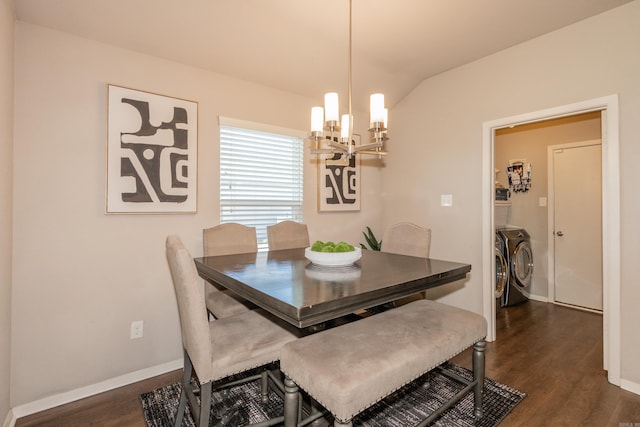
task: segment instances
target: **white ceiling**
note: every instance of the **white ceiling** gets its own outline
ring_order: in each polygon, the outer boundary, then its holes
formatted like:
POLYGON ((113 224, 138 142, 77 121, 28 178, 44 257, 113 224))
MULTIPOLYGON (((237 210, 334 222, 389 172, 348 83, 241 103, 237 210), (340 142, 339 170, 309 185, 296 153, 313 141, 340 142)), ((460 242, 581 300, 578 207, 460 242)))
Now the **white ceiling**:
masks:
MULTIPOLYGON (((225 74, 318 99, 319 104, 325 91, 337 91, 345 98, 347 90, 348 28, 348 0, 14 0, 16 19, 225 74)), ((375 92, 385 92, 388 106, 392 106, 406 95, 424 79, 621 5, 632 0, 353 0, 353 107, 368 111, 368 94, 375 92)))

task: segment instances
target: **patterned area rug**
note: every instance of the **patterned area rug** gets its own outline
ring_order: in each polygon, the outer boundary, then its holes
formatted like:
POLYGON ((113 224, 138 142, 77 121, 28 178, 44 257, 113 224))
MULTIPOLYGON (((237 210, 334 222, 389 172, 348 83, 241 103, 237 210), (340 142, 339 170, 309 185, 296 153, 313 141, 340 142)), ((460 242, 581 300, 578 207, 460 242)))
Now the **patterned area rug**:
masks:
MULTIPOLYGON (((369 427, 403 427, 416 425, 449 398, 462 388, 460 384, 434 370, 425 375, 362 413, 354 421, 354 426, 369 427)), ((268 403, 261 404, 258 382, 254 381, 228 389, 224 392, 215 392, 212 397, 211 426, 239 426, 262 421, 282 413, 282 399, 275 393, 271 393, 268 403)), ((464 427, 468 426, 487 427, 498 425, 504 418, 526 395, 519 391, 486 377, 484 391, 484 417, 476 421, 473 416, 473 393, 468 394, 454 406, 447 411, 432 425, 464 427)), ((179 384, 173 384, 140 395, 146 422, 149 427, 172 427, 181 389, 179 384)), ((471 371, 450 363, 446 368, 467 379, 472 379, 471 371)), ((194 425, 190 414, 187 408, 182 425, 190 427, 194 425)))

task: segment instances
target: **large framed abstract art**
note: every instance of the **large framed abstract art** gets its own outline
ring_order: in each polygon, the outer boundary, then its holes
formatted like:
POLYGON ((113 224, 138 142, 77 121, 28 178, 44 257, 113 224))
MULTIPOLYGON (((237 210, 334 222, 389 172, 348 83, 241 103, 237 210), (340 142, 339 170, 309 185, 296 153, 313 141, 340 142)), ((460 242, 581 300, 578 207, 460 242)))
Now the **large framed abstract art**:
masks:
POLYGON ((107 184, 106 213, 195 213, 197 209, 198 106, 196 102, 130 89, 108 84, 107 165, 107 184))
MULTIPOLYGON (((318 201, 318 210, 322 212, 333 211, 360 211, 360 160, 358 156, 354 155, 350 157, 335 153, 336 154, 323 155, 319 156, 318 201)), ((360 135, 353 134, 353 142, 359 144, 360 135)))

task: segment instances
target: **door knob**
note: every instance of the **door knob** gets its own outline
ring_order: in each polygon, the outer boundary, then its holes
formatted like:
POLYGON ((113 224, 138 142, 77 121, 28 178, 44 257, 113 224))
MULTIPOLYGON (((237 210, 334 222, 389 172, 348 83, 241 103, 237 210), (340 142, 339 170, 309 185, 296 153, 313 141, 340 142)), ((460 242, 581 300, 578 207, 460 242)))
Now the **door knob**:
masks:
POLYGON ((556 234, 556 236, 560 237, 564 236, 564 233, 561 231, 557 231, 556 234))

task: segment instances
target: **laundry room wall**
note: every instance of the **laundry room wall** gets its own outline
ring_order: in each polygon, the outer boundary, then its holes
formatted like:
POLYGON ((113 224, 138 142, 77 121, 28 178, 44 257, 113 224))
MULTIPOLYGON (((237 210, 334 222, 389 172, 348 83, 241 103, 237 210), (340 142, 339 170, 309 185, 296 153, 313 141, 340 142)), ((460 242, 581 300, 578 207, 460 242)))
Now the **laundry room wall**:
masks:
POLYGON ((494 145, 494 154, 495 168, 500 170, 495 179, 505 187, 508 187, 507 168, 510 160, 522 159, 531 164, 531 188, 525 192, 511 192, 511 206, 508 224, 526 229, 530 235, 534 261, 534 274, 530 290, 531 298, 546 301, 548 297, 548 234, 547 203, 547 146, 597 139, 601 139, 601 127, 600 112, 592 112, 584 114, 497 130, 494 145))

